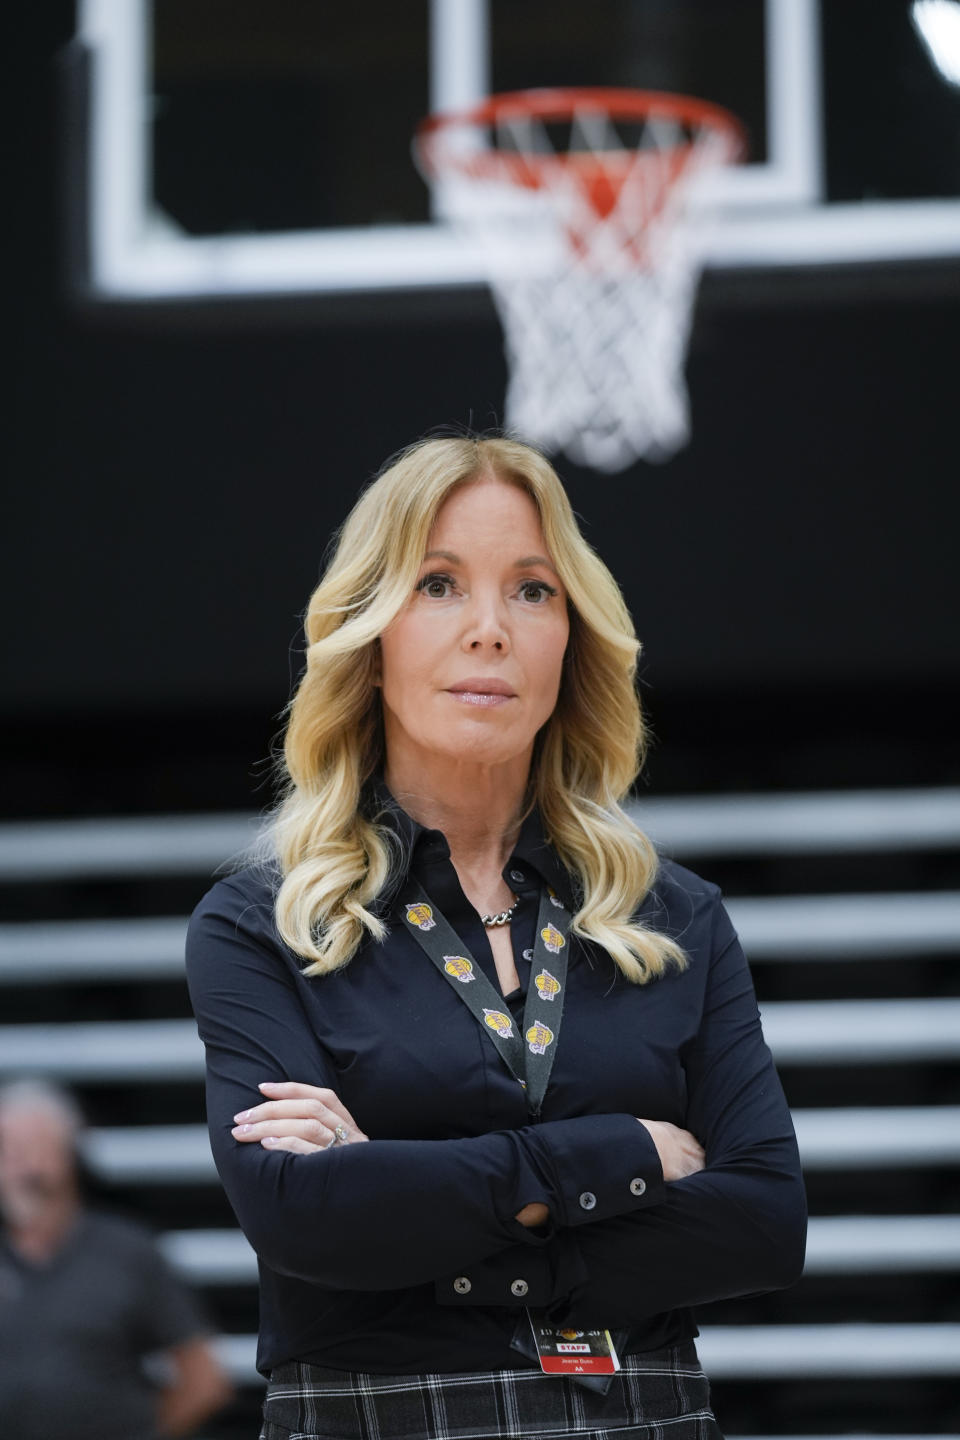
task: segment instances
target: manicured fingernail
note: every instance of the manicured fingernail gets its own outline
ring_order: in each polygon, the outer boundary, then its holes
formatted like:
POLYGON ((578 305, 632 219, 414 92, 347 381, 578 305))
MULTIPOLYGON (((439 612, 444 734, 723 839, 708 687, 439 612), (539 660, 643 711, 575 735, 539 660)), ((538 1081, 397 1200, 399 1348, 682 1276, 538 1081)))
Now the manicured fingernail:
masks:
POLYGON ((235 1122, 241 1122, 249 1119, 250 1114, 250 1110, 244 1110, 235 1114, 233 1118, 235 1122))
POLYGON ((275 1088, 283 1082, 261 1082, 258 1086, 261 1090, 275 1088))
POLYGON ((250 1124, 242 1124, 234 1127, 233 1132, 235 1134, 249 1134, 254 1127, 250 1124))
POLYGON ((278 1142, 278 1137, 270 1136, 262 1138, 261 1142, 264 1145, 270 1145, 274 1144, 278 1142))

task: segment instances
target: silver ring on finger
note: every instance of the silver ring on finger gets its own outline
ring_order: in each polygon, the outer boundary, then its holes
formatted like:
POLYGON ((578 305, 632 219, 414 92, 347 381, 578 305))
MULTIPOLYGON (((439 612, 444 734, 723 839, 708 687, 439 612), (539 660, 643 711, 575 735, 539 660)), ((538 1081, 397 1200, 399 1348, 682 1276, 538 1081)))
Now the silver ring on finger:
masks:
POLYGON ((334 1130, 334 1140, 341 1144, 346 1143, 348 1138, 346 1130, 342 1123, 338 1123, 334 1130))
POLYGON ((334 1132, 331 1136, 331 1138, 320 1148, 324 1150, 336 1144, 338 1140, 338 1135, 334 1132))

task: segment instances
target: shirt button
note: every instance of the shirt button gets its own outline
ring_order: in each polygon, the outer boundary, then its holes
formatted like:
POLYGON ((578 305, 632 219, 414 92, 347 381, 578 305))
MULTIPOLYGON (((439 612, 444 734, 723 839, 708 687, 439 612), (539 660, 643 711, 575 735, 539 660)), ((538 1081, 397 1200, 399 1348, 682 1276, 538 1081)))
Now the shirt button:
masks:
POLYGON ((522 883, 526 879, 524 872, 517 869, 512 869, 509 873, 510 879, 518 883, 522 883))
POLYGON ((453 1287, 456 1293, 463 1295, 467 1294, 472 1290, 472 1285, 469 1279, 463 1275, 455 1279, 453 1283, 453 1287))
POLYGON ((645 1193, 646 1187, 645 1181, 638 1177, 631 1180, 629 1187, 631 1193, 635 1196, 641 1196, 645 1193))
POLYGON ((529 1287, 527 1282, 522 1279, 517 1279, 512 1282, 510 1289, 513 1295, 519 1299, 527 1295, 529 1287))
POLYGON ((582 1209, 589 1211, 596 1207, 596 1197, 594 1193, 587 1191, 583 1191, 579 1197, 579 1203, 582 1209))

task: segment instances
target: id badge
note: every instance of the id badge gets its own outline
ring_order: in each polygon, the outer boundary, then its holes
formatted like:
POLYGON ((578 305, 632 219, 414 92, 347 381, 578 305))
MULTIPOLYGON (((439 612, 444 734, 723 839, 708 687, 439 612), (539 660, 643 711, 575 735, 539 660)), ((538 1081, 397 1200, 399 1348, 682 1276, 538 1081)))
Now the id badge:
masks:
POLYGON ((620 1370, 620 1363, 609 1330, 560 1328, 543 1324, 539 1315, 528 1311, 541 1369, 545 1374, 600 1374, 611 1375, 620 1370))

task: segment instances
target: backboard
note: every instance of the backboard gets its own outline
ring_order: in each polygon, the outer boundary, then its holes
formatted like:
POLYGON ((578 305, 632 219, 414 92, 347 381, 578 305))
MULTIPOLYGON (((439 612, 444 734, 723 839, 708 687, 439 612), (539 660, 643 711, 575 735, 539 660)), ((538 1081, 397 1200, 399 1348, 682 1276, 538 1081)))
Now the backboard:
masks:
POLYGON ((409 158, 413 126, 427 112, 465 107, 494 91, 545 85, 611 84, 686 92, 725 105, 745 122, 751 157, 721 178, 721 218, 711 237, 707 265, 734 270, 960 257, 960 88, 921 30, 924 7, 935 3, 949 20, 958 0, 842 0, 724 0, 596 0, 587 8, 578 0, 408 0, 357 0, 351 7, 273 0, 80 0, 79 37, 91 54, 87 215, 90 295, 115 301, 294 294, 360 294, 477 285, 483 282, 483 260, 455 237, 443 217, 442 196, 429 194, 409 158))

